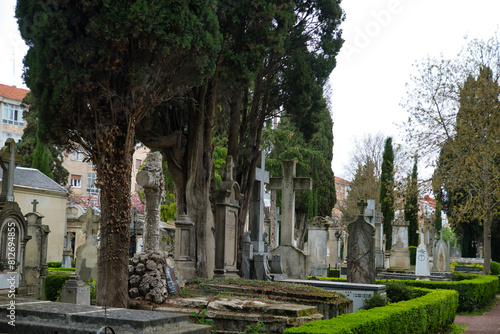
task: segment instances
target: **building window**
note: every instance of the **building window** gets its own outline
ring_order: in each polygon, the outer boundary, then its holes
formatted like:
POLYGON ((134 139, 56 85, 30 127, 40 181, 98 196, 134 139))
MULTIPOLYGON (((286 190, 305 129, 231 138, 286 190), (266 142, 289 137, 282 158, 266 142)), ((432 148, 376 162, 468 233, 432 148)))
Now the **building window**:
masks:
POLYGON ((4 145, 5 147, 5 143, 8 138, 12 138, 14 139, 16 143, 20 141, 22 139, 22 135, 20 134, 13 133, 7 132, 2 132, 1 143, 2 148, 4 145))
POLYGON ((73 175, 72 173, 71 178, 71 186, 75 188, 81 188, 81 175, 73 175))
POLYGON ((93 195, 95 195, 99 194, 100 190, 96 187, 96 179, 97 181, 96 174, 94 173, 88 173, 87 178, 87 192, 93 195))
POLYGON ((7 103, 4 103, 3 110, 3 123, 10 124, 18 126, 24 126, 23 113, 24 109, 23 107, 7 103))
POLYGON ((138 170, 139 170, 140 167, 142 163, 142 160, 140 159, 136 159, 135 169, 138 170))
POLYGON ((73 151, 72 156, 72 160, 75 161, 83 161, 84 159, 84 154, 83 150, 79 149, 73 151))

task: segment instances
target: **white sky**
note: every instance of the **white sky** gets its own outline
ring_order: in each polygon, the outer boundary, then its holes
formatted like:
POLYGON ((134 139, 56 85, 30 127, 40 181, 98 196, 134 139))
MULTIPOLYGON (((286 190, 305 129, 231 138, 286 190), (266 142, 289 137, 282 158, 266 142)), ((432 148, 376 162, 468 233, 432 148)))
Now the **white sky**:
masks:
POLYGON ((404 143, 396 124, 404 122, 407 118, 406 112, 399 104, 405 96, 405 83, 409 81, 412 64, 429 56, 438 56, 442 53, 446 57, 452 58, 459 52, 463 44, 465 35, 486 39, 492 37, 500 24, 500 1, 496 0, 360 0, 350 1, 344 0, 341 5, 346 14, 346 19, 342 26, 345 43, 337 59, 337 66, 331 75, 334 143, 333 169, 336 176, 350 179, 343 167, 348 158, 354 136, 360 137, 364 134, 380 132, 388 136, 393 136, 393 142, 404 143))
MULTIPOLYGON (((395 142, 403 142, 396 125, 407 119, 406 112, 399 105, 405 94, 405 84, 409 79, 413 63, 428 56, 438 56, 441 52, 447 57, 454 57, 463 45, 465 35, 487 39, 500 29, 500 0, 494 0, 344 0, 341 5, 346 13, 346 19, 342 26, 345 43, 337 59, 338 63, 331 76, 334 130, 334 154, 333 169, 336 176, 349 178, 342 166, 347 162, 353 138, 368 133, 382 132, 388 136, 393 136, 395 142)), ((15 0, 0 0, 0 83, 20 87, 27 88, 22 80, 22 60, 27 50, 26 46, 20 36, 14 16, 15 0)))

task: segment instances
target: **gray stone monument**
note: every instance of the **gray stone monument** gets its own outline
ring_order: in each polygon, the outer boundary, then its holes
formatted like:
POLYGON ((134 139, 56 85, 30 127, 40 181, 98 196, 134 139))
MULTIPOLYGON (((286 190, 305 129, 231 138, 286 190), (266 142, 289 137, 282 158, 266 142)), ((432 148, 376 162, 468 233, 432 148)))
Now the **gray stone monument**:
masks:
POLYGON ((151 152, 153 153, 148 153, 144 167, 137 173, 136 180, 139 185, 143 187, 146 199, 145 218, 143 237, 143 251, 147 252, 152 251, 159 251, 160 239, 160 222, 161 204, 164 200, 165 196, 164 175, 162 169, 162 157, 160 152, 151 152))
POLYGON ((93 209, 89 207, 84 215, 79 218, 82 223, 82 228, 85 234, 85 243, 79 246, 76 251, 76 265, 75 272, 81 279, 85 281, 91 278, 97 279, 98 244, 97 239, 98 227, 100 219, 95 213, 93 209))
POLYGON ((348 242, 347 271, 347 281, 352 283, 375 284, 375 252, 374 245, 375 227, 372 225, 366 222, 363 214, 366 206, 366 201, 361 201, 357 204, 360 208, 360 213, 357 220, 349 224, 347 228, 349 233, 348 242))
POLYGON ((443 271, 447 272, 450 271, 450 252, 448 243, 444 240, 442 234, 442 230, 440 233, 440 238, 436 244, 434 252, 434 270, 439 271, 443 271))
MULTIPOLYGON (((44 216, 37 212, 33 211, 25 215, 28 226, 28 233, 31 237, 31 241, 26 246, 26 252, 28 255, 25 262, 26 280, 27 284, 35 287, 34 292, 36 298, 43 298, 44 277, 48 274, 47 256, 48 240, 48 235, 50 232, 49 226, 41 223, 44 216)), ((36 210, 36 203, 34 206, 34 210, 36 210)))
POLYGON ((90 286, 86 286, 77 274, 73 273, 67 281, 61 290, 61 303, 70 303, 80 305, 90 305, 90 286))
POLYGON ((231 156, 228 155, 226 165, 226 178, 219 186, 216 196, 216 207, 215 262, 214 277, 239 277, 237 273, 238 225, 238 217, 240 193, 240 188, 237 182, 233 181, 233 161, 231 156))
POLYGON ((427 248, 424 242, 425 237, 424 236, 424 232, 421 230, 418 231, 420 238, 419 236, 420 241, 417 249, 416 256, 416 272, 417 280, 429 280, 430 273, 429 260, 428 262, 429 257, 427 252, 427 248))
POLYGON ((308 276, 319 276, 326 277, 328 265, 327 266, 328 242, 328 230, 331 224, 329 221, 322 217, 315 217, 307 223, 308 233, 308 254, 309 252, 308 261, 308 276))
POLYGON ((338 221, 334 220, 330 226, 328 230, 328 236, 327 247, 328 251, 327 260, 327 266, 333 268, 337 268, 341 261, 340 256, 340 239, 341 235, 340 234, 338 221))
POLYGON ((283 161, 283 178, 270 178, 269 189, 282 189, 282 220, 280 232, 281 237, 280 246, 271 251, 272 256, 281 255, 285 272, 289 278, 296 278, 303 279, 307 277, 307 255, 302 251, 294 246, 295 204, 295 190, 312 190, 312 178, 302 178, 296 177, 296 161, 283 161))
POLYGON ((392 243, 390 259, 390 268, 410 268, 410 258, 409 245, 408 234, 409 222, 405 221, 402 217, 397 217, 392 223, 392 243))

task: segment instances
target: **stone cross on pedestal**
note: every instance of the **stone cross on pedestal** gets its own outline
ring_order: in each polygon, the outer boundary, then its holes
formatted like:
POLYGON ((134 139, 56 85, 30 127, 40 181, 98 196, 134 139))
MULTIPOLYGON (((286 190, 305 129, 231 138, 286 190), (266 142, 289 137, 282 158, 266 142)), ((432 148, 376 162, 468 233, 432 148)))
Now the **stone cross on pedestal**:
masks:
POLYGON ((164 177, 162 169, 162 156, 160 152, 152 152, 147 155, 145 166, 137 174, 136 179, 137 183, 143 187, 146 199, 145 218, 143 242, 143 251, 146 252, 159 250, 160 240, 160 231, 159 227, 160 223, 160 218, 161 204, 163 201, 165 196, 164 177))
POLYGON ((366 208, 368 205, 367 201, 366 201, 364 199, 360 200, 357 204, 357 205, 360 209, 359 208, 360 212, 359 215, 364 215, 366 208))
POLYGON ((261 151, 261 159, 256 169, 255 179, 250 201, 249 220, 249 229, 254 252, 259 253, 264 252, 263 230, 264 222, 264 205, 265 183, 269 183, 269 172, 264 169, 265 165, 265 153, 261 151))
POLYGON ((288 161, 283 161, 283 178, 274 177, 270 178, 269 189, 274 190, 282 189, 282 214, 281 241, 281 245, 289 245, 293 246, 294 242, 295 207, 295 190, 312 190, 312 179, 308 177, 304 178, 296 177, 296 161, 286 160, 288 161))
POLYGON ((33 204, 33 212, 37 212, 36 209, 38 203, 39 205, 39 202, 35 199, 30 203, 33 204))
POLYGON ((15 168, 22 163, 22 156, 17 153, 15 140, 9 137, 6 142, 4 147, 0 151, 0 165, 3 171, 2 182, 2 188, 0 196, 0 202, 13 202, 14 200, 13 190, 14 186, 14 176, 15 168))

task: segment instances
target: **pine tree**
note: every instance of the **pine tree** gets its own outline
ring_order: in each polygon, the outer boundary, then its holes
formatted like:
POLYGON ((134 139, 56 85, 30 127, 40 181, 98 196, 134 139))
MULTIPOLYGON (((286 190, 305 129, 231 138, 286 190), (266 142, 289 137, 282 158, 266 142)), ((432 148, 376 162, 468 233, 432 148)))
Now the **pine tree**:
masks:
MULTIPOLYGON (((381 211, 383 215, 383 230, 387 240, 392 240, 392 227, 391 223, 394 218, 394 154, 392 144, 392 138, 388 137, 385 142, 381 171, 381 181, 379 201, 381 205, 381 211)), ((391 250, 391 242, 387 242, 386 249, 391 250)))
POLYGON ((409 228, 409 246, 418 246, 418 236, 417 232, 418 228, 418 189, 417 176, 418 178, 417 169, 417 157, 415 156, 413 169, 410 178, 409 176, 408 183, 406 193, 406 197, 404 207, 404 219, 410 223, 409 228))

